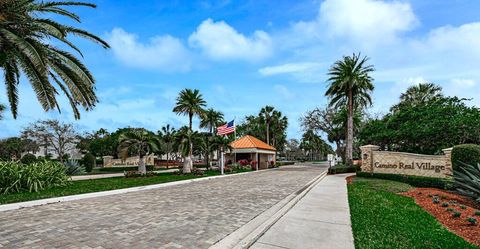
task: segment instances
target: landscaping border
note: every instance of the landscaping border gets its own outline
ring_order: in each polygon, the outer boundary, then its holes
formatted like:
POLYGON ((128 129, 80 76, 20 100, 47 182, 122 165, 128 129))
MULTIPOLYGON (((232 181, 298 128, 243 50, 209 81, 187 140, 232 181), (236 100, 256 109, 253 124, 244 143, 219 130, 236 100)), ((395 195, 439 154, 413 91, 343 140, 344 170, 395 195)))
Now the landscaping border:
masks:
POLYGON ((396 181, 406 183, 416 187, 438 188, 440 189, 453 190, 453 181, 442 178, 427 177, 421 176, 408 175, 392 174, 377 173, 361 172, 357 172, 357 177, 374 178, 396 181))

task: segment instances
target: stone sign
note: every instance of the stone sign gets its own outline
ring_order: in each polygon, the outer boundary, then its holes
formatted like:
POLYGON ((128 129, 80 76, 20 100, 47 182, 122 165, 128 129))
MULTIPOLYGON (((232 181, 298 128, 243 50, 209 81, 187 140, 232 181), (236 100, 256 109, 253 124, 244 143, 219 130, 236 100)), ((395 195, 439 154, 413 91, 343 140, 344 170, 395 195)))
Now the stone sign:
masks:
POLYGON ((444 155, 425 155, 401 152, 379 151, 379 146, 371 145, 361 146, 362 156, 362 164, 361 168, 363 172, 411 175, 431 177, 442 178, 447 178, 451 172, 452 168, 451 163, 451 148, 443 150, 444 155))
MULTIPOLYGON (((139 156, 128 157, 124 159, 113 159, 113 156, 104 156, 103 159, 103 167, 113 167, 118 166, 116 167, 129 166, 138 166, 140 159, 139 161, 139 156)), ((145 163, 145 165, 154 165, 154 158, 155 158, 153 154, 144 157, 145 163)))

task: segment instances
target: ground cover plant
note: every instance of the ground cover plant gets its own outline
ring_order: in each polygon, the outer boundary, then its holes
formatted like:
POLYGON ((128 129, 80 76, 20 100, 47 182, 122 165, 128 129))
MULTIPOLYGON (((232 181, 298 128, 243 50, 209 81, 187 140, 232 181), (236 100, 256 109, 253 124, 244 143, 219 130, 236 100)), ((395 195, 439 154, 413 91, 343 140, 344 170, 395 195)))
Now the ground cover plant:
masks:
MULTIPOLYGON (((148 177, 130 177, 132 178, 119 177, 99 179, 89 180, 73 181, 69 184, 65 186, 56 187, 33 193, 25 192, 10 194, 0 195, 0 204, 4 204, 41 199, 71 195, 96 192, 110 190, 132 187, 163 183, 197 178, 211 176, 220 175, 220 171, 204 171, 203 175, 185 174, 165 173, 148 177)), ((250 170, 240 170, 228 173, 226 174, 233 173, 247 172, 250 170)))
POLYGON ((27 165, 17 162, 0 162, 0 194, 8 194, 22 192, 37 192, 46 189, 59 186, 66 186, 68 183, 69 177, 65 172, 65 167, 61 163, 46 161, 33 163, 27 165))
MULTIPOLYGON (((361 178, 357 177, 348 186, 350 210, 355 244, 357 249, 374 248, 459 248, 478 248, 460 237, 450 232, 444 227, 432 216, 415 203, 413 199, 408 197, 399 195, 398 193, 409 191, 419 194, 411 185, 399 182, 386 180, 361 178)), ((428 194, 424 194, 432 204, 433 195, 428 198, 428 194)), ((437 206, 447 212, 440 204, 434 204, 437 206)), ((462 216, 463 222, 467 223, 466 218, 462 216)), ((441 195, 437 195, 437 198, 441 199, 441 195)))

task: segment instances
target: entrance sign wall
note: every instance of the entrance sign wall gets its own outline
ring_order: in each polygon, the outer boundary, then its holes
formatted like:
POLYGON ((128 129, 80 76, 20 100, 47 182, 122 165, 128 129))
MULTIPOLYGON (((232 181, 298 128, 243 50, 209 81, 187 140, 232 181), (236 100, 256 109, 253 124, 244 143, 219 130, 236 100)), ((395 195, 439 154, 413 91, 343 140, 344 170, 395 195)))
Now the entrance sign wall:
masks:
POLYGON ((442 178, 447 178, 452 171, 451 156, 452 148, 444 149, 443 151, 444 155, 427 155, 399 152, 383 151, 379 151, 380 146, 372 145, 366 145, 361 147, 362 157, 362 167, 361 165, 362 172, 409 175, 442 178))

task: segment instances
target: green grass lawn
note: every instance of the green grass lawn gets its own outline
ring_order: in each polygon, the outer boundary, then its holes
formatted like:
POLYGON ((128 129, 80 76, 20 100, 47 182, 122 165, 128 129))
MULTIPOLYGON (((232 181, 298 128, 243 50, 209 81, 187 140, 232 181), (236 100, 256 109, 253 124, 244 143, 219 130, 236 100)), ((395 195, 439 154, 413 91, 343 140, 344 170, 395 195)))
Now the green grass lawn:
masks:
MULTIPOLYGON (((141 186, 177 181, 203 177, 220 175, 220 171, 206 171, 203 176, 185 175, 176 175, 172 173, 163 173, 160 175, 149 177, 128 178, 120 177, 109 178, 89 180, 73 181, 66 187, 59 187, 48 189, 34 193, 25 192, 5 195, 0 195, 0 204, 4 204, 11 203, 34 200, 56 197, 79 194, 126 188, 130 187, 141 186)), ((247 172, 250 170, 241 170, 233 173, 247 172)))
POLYGON ((396 194, 396 193, 406 191, 413 187, 404 183, 378 179, 356 178, 353 184, 348 184, 349 200, 355 245, 356 249, 403 248, 407 249, 418 248, 432 249, 435 248, 478 248, 452 233, 442 226, 436 219, 414 203, 413 199, 396 194))

